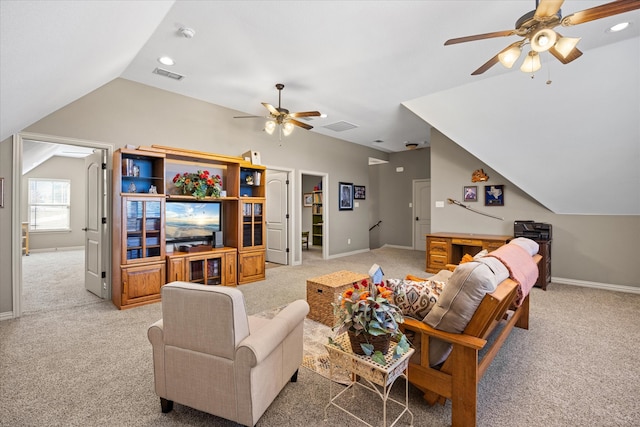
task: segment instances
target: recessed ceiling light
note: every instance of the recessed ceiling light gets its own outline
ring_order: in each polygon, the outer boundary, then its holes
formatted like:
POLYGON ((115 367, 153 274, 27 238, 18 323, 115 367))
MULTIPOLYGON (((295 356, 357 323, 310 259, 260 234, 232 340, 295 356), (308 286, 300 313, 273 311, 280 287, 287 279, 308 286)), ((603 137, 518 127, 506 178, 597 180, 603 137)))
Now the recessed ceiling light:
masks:
POLYGON ((171 58, 167 56, 163 56, 159 58, 158 57, 158 62, 164 65, 171 66, 175 64, 174 60, 171 58))
POLYGON ((628 22, 622 22, 612 26, 605 31, 608 32, 618 32, 623 30, 629 27, 630 23, 628 22))

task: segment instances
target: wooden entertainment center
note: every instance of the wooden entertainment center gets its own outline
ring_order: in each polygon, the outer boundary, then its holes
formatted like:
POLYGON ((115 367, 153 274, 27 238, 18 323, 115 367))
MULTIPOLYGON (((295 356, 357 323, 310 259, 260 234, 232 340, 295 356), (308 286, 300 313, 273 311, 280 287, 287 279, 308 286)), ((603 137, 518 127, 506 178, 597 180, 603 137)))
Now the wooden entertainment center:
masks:
POLYGON ((177 280, 214 285, 233 286, 265 279, 266 232, 264 219, 265 205, 265 167, 253 164, 243 158, 154 145, 135 149, 121 148, 114 153, 113 174, 112 293, 112 301, 120 310, 160 300, 160 289, 165 283, 177 280), (183 252, 177 244, 174 251, 166 251, 165 220, 166 204, 172 201, 197 202, 220 202, 224 247, 194 245, 183 252), (208 197, 200 201, 191 195, 183 195, 172 181, 177 172, 195 172, 199 170, 207 170, 222 177, 222 189, 227 193, 219 198, 208 197))

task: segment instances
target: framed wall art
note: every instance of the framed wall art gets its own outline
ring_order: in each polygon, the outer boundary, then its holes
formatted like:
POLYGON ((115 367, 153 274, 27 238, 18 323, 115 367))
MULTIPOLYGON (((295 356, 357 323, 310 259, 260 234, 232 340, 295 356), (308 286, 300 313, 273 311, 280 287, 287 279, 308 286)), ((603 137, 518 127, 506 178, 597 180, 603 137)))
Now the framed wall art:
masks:
POLYGON ((478 187, 476 186, 464 186, 463 195, 463 200, 467 202, 477 202, 477 191, 478 187))
POLYGON ((354 185, 354 199, 357 199, 362 200, 366 199, 366 187, 364 186, 354 185))
POLYGON ((339 210, 353 210, 353 184, 351 183, 339 182, 339 210))
POLYGON ((488 185, 484 187, 485 189, 485 206, 504 206, 504 185, 488 185))
POLYGON ((313 194, 311 193, 304 193, 303 196, 303 206, 306 207, 310 207, 312 206, 313 198, 313 194))

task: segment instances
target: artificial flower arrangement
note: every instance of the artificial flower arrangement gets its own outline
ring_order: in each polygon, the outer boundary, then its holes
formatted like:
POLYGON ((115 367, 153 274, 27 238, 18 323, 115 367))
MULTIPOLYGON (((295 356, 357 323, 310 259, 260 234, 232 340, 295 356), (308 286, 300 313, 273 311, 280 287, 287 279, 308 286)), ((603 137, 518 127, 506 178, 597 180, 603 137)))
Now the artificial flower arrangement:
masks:
MULTIPOLYGON (((365 338, 360 345, 365 355, 371 356, 373 361, 385 365, 385 358, 383 352, 379 350, 375 350, 372 341, 381 336, 386 336, 397 341, 393 356, 394 360, 409 350, 409 343, 399 327, 404 320, 400 309, 392 303, 393 290, 380 284, 374 284, 365 279, 346 290, 339 296, 338 303, 333 303, 334 313, 338 320, 333 329, 338 335, 345 332, 350 333, 350 339, 355 336, 361 336, 365 338)), ((337 344, 333 339, 329 338, 330 344, 337 344)))
POLYGON ((220 175, 211 175, 209 171, 205 170, 203 171, 199 170, 195 173, 186 172, 182 174, 177 173, 173 179, 175 186, 182 189, 183 194, 190 194, 197 199, 202 199, 208 196, 219 198, 222 186, 222 180, 220 175))

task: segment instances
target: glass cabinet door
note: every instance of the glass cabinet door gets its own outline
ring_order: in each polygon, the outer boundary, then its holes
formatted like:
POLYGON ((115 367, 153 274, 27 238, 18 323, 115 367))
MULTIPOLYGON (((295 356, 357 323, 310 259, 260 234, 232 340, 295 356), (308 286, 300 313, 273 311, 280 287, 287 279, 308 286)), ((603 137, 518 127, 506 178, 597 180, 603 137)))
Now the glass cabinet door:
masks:
POLYGON ((149 260, 150 258, 161 257, 164 255, 163 246, 164 246, 163 225, 163 200, 155 199, 131 198, 126 198, 123 203, 124 235, 125 247, 123 263, 134 262, 137 260, 149 260))
POLYGON ((264 202, 242 202, 242 245, 244 248, 251 247, 263 246, 264 227, 263 226, 263 214, 264 202))

